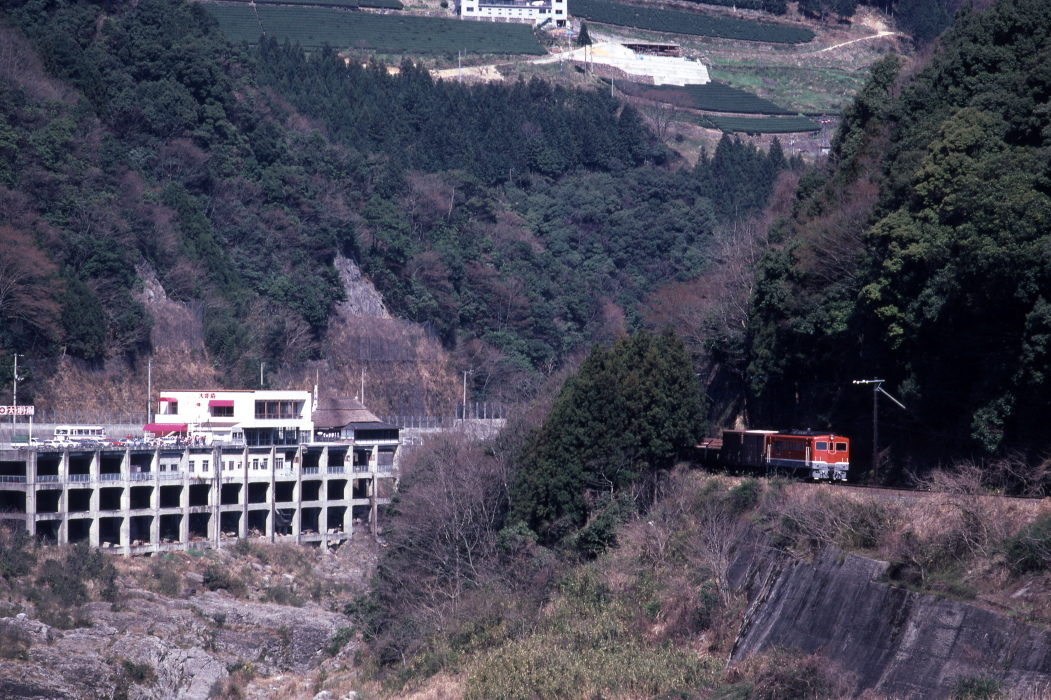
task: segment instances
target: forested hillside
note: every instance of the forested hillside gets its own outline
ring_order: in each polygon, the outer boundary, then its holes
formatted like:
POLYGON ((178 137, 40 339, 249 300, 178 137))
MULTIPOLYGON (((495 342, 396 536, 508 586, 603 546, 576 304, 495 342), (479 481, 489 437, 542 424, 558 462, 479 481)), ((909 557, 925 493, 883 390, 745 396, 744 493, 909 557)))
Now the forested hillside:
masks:
MULTIPOLYGON (((682 168, 644 127, 637 113, 602 94, 553 88, 542 82, 474 87, 438 82, 408 62, 393 76, 382 66, 349 65, 331 51, 309 56, 296 47, 265 42, 256 51, 230 45, 200 7, 171 0, 147 0, 136 4, 34 1, 5 3, 0 74, 0 218, 5 279, 17 279, 0 300, 0 344, 36 370, 20 389, 31 400, 55 357, 140 370, 143 359, 175 339, 143 303, 159 291, 199 316, 204 357, 227 387, 256 386, 262 362, 277 382, 301 382, 320 363, 394 361, 413 354, 421 339, 391 350, 391 334, 349 322, 335 312, 346 290, 335 267, 345 258, 356 261, 396 315, 417 323, 452 356, 426 371, 454 380, 458 369, 473 369, 474 397, 515 399, 572 354, 641 324, 637 303, 667 279, 687 279, 708 265, 717 227, 761 209, 778 174, 790 166, 777 147, 768 153, 727 140, 694 168, 682 168), (368 349, 348 358, 347 333, 368 349)), ((453 396, 445 384, 426 400, 405 389, 373 399, 391 410, 433 410, 453 396)))
POLYGON ((804 177, 793 212, 774 224, 770 239, 776 243, 763 262, 751 311, 749 377, 756 401, 752 405, 755 422, 814 426, 832 423, 859 436, 868 435, 872 397, 850 380, 878 377, 909 409, 884 404, 880 438, 899 456, 924 460, 1023 453, 1037 458, 1046 452, 1051 404, 1047 393, 1051 286, 1048 264, 1048 225, 1051 214, 1051 71, 1051 6, 1039 0, 1005 0, 982 12, 963 10, 928 65, 919 70, 894 58, 884 59, 846 116, 833 145, 832 168, 804 177))

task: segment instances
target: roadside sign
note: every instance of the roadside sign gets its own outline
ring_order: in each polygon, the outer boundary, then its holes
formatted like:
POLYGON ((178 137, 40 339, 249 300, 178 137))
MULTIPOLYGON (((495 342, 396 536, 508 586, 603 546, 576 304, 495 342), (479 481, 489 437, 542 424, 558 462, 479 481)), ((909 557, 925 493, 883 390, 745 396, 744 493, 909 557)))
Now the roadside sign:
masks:
POLYGON ((18 405, 16 406, 0 406, 0 416, 35 416, 35 406, 31 405, 18 405))

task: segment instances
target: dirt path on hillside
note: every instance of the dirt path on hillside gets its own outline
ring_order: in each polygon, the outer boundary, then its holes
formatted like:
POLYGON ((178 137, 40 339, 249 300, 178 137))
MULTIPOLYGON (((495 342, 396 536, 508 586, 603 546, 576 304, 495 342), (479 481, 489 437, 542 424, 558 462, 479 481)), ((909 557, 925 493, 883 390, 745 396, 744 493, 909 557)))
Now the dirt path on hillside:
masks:
POLYGON ((902 32, 881 31, 876 34, 851 40, 837 44, 812 52, 813 53, 821 53, 833 50, 845 46, 859 42, 889 36, 903 36, 902 32))

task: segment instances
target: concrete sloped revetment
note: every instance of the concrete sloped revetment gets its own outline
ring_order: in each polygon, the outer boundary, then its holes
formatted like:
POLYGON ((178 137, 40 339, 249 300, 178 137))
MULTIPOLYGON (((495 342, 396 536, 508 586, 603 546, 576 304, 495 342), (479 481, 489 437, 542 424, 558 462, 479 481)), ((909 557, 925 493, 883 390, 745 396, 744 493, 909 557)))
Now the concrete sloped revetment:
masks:
POLYGON ((730 659, 737 663, 758 652, 780 647, 820 653, 856 681, 856 693, 871 689, 883 696, 898 698, 946 698, 962 678, 993 678, 1012 694, 1051 692, 1051 632, 966 603, 938 598, 878 582, 888 568, 887 562, 868 559, 827 547, 810 563, 783 554, 755 553, 739 562, 734 573, 737 585, 748 595, 748 610, 730 659))

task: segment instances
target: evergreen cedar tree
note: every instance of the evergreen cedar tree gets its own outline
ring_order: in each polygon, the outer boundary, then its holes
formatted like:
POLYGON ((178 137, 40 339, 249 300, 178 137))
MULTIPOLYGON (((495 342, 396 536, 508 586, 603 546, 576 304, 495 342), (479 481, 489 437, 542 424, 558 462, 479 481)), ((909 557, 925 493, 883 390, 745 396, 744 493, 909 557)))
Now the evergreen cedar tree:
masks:
MULTIPOLYGON (((891 57, 874 66, 870 80, 846 114, 832 146, 836 168, 803 177, 792 216, 776 224, 770 235, 776 243, 762 263, 751 312, 751 363, 747 370, 754 395, 752 421, 775 425, 821 425, 835 417, 837 428, 865 440, 871 420, 871 397, 851 386, 850 380, 878 375, 910 410, 887 409, 881 416, 880 442, 927 461, 1016 450, 1038 457, 1051 445, 1046 427, 1051 418, 1051 265, 1051 108, 1051 4, 1043 0, 1003 0, 982 12, 962 10, 927 67, 910 79, 899 78, 901 61, 891 57)), ((871 448, 858 441, 859 456, 871 448)))
POLYGON ((687 353, 680 339, 670 331, 657 336, 645 332, 617 341, 610 349, 596 347, 562 389, 542 427, 532 437, 513 489, 509 523, 524 522, 542 536, 583 525, 589 514, 587 492, 614 495, 643 480, 652 483, 657 473, 671 467, 682 449, 695 443, 702 427, 703 399, 687 353))
POLYGON ((588 46, 593 43, 587 28, 586 22, 581 20, 580 30, 577 39, 578 46, 588 46))

